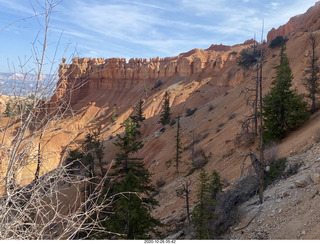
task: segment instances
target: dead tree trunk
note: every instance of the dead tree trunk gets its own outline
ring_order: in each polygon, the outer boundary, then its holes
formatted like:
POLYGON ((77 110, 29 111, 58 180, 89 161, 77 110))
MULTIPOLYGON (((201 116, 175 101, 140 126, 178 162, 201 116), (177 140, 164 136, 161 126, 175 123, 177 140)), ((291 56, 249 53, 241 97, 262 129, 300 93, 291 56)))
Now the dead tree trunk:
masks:
POLYGON ((186 202, 187 212, 188 223, 190 226, 191 221, 190 220, 190 215, 189 200, 189 193, 192 191, 188 189, 190 188, 189 187, 191 184, 191 180, 187 180, 185 184, 182 184, 183 188, 183 191, 185 195, 186 202))
MULTIPOLYGON (((263 194, 264 174, 264 158, 263 136, 263 128, 262 130, 263 122, 263 116, 262 118, 263 112, 263 108, 262 95, 263 97, 262 88, 262 76, 263 56, 263 52, 261 47, 260 52, 260 78, 259 76, 260 83, 259 81, 260 89, 260 118, 259 116, 260 122, 260 126, 259 130, 260 138, 259 144, 260 160, 260 177, 259 196, 260 204, 264 203, 263 202, 263 194)), ((264 20, 263 22, 262 31, 261 42, 263 42, 264 20)))
POLYGON ((38 182, 40 170, 41 160, 40 142, 39 141, 38 148, 37 163, 37 168, 35 174, 35 180, 34 180, 36 184, 38 182))

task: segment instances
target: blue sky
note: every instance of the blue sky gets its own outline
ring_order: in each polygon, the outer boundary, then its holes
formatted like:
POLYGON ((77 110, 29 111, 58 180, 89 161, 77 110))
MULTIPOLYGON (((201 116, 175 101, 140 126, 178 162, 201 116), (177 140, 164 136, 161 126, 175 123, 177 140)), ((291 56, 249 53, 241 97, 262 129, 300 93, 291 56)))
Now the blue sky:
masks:
MULTIPOLYGON (((45 72, 50 72, 51 63, 55 69, 63 56, 70 60, 73 56, 88 57, 99 57, 108 58, 113 57, 136 58, 165 57, 177 55, 195 48, 207 48, 212 44, 234 45, 252 38, 255 32, 259 40, 261 36, 261 28, 263 18, 265 25, 265 36, 270 29, 286 23, 292 16, 304 13, 307 9, 315 4, 316 0, 159 0, 63 0, 52 10, 49 26, 49 33, 45 72)), ((17 71, 21 68, 25 70, 36 69, 34 62, 36 53, 41 53, 43 34, 43 10, 36 0, 0 0, 0 72, 17 71)), ((37 0, 41 3, 45 0, 37 0)))

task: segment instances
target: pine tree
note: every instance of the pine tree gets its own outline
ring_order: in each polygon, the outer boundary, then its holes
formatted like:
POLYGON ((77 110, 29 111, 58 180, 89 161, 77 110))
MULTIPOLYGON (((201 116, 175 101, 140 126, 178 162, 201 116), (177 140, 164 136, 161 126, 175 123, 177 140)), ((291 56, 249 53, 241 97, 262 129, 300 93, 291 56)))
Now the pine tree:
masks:
POLYGON ((197 230, 199 239, 210 239, 210 234, 209 221, 215 216, 214 212, 208 210, 218 204, 215 200, 217 193, 221 190, 222 186, 218 173, 214 170, 210 176, 206 173, 204 169, 202 169, 199 176, 199 183, 197 191, 197 203, 192 213, 192 218, 193 224, 197 230))
POLYGON ((114 104, 111 118, 112 123, 113 122, 114 123, 117 119, 117 110, 115 105, 114 104))
POLYGON ((263 128, 263 136, 264 142, 276 141, 284 138, 289 131, 291 131, 308 119, 307 104, 303 100, 302 95, 297 94, 297 90, 291 90, 293 75, 290 67, 288 58, 284 51, 286 46, 282 46, 280 54, 280 65, 276 67, 277 71, 277 75, 272 82, 273 86, 268 94, 263 99, 264 106, 263 107, 263 119, 264 123, 263 128))
POLYGON ((163 125, 169 124, 170 122, 170 115, 171 117, 170 108, 170 104, 169 95, 167 91, 166 91, 163 98, 164 100, 164 104, 163 102, 161 117, 159 123, 161 123, 163 125))
POLYGON ((12 108, 11 107, 11 103, 9 102, 6 103, 6 108, 4 112, 2 113, 7 117, 9 117, 13 115, 12 108))
POLYGON ((87 176, 93 177, 97 176, 95 172, 95 160, 97 160, 99 164, 101 172, 101 177, 105 176, 105 172, 102 166, 107 163, 103 161, 104 154, 102 142, 100 138, 100 131, 95 131, 87 134, 83 143, 82 147, 77 149, 71 150, 68 152, 68 156, 66 160, 66 164, 69 165, 70 172, 75 174, 79 173, 81 167, 86 169, 87 176))
MULTIPOLYGON (((99 191, 99 195, 95 195, 95 202, 89 202, 85 205, 87 209, 92 209, 96 203, 101 203, 109 201, 109 192, 110 184, 108 180, 104 181, 100 181, 104 178, 106 172, 103 168, 103 165, 107 163, 103 161, 104 154, 102 141, 100 138, 100 130, 92 132, 86 135, 82 147, 74 150, 70 150, 66 159, 66 164, 68 165, 70 174, 80 175, 84 171, 86 176, 88 180, 81 190, 83 191, 86 197, 92 197, 93 192, 95 194, 99 191), (99 161, 98 162, 100 166, 101 174, 97 174, 95 161, 99 161)), ((107 207, 103 209, 97 209, 87 221, 88 225, 95 223, 105 227, 105 220, 108 215, 110 211, 110 207, 107 207)), ((89 232, 81 231, 76 233, 77 238, 105 238, 105 235, 99 232, 94 230, 89 232)), ((40 148, 40 142, 39 145, 40 148)))
POLYGON ((136 115, 131 116, 130 118, 131 118, 133 122, 139 123, 145 120, 146 119, 143 113, 142 107, 144 102, 142 101, 144 100, 140 99, 138 104, 135 108, 136 115))
POLYGON ((215 170, 213 170, 210 177, 210 185, 209 185, 211 196, 212 199, 215 200, 217 195, 221 190, 223 185, 222 186, 221 179, 219 173, 215 170))
POLYGON ((311 113, 317 112, 316 111, 316 94, 317 96, 320 92, 319 83, 319 77, 320 67, 317 65, 318 57, 315 53, 316 44, 316 40, 314 35, 310 35, 309 40, 310 38, 312 49, 312 55, 311 55, 309 64, 306 70, 305 71, 306 75, 303 79, 304 84, 308 92, 307 97, 311 99, 311 113))
POLYGON ((118 140, 115 144, 120 150, 120 152, 116 154, 115 163, 112 168, 114 170, 112 175, 115 179, 115 182, 112 186, 112 193, 116 194, 119 193, 115 200, 115 205, 113 209, 114 214, 106 221, 107 229, 116 233, 123 234, 126 239, 146 239, 151 238, 150 232, 155 232, 155 228, 161 225, 161 223, 150 215, 150 207, 155 207, 158 203, 150 194, 155 190, 151 183, 151 175, 147 169, 145 169, 141 158, 134 157, 133 155, 139 151, 143 146, 142 142, 139 139, 140 134, 137 128, 137 124, 129 118, 124 121, 125 132, 123 136, 118 135, 118 140))

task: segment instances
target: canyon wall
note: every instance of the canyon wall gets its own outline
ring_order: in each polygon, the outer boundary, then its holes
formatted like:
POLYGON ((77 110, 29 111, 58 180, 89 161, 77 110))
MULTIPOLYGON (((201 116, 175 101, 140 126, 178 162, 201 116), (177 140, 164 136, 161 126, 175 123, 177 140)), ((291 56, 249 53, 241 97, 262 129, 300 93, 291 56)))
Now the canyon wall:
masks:
POLYGON ((128 63, 125 58, 111 58, 107 59, 99 58, 74 58, 71 64, 66 64, 64 59, 60 65, 59 70, 59 81, 54 95, 51 102, 55 102, 65 96, 67 92, 72 90, 73 92, 69 94, 72 102, 80 97, 86 96, 89 91, 102 88, 123 87, 130 83, 130 85, 136 82, 143 82, 150 79, 155 80, 173 76, 173 75, 188 76, 194 73, 201 72, 204 65, 203 60, 199 58, 184 58, 171 57, 169 58, 152 58, 148 61, 145 59, 130 59, 128 63))
POLYGON ((129 89, 137 83, 150 84, 156 84, 157 80, 164 82, 172 77, 177 76, 189 78, 194 74, 206 76, 214 76, 221 77, 223 71, 227 71, 228 76, 224 76, 219 80, 220 84, 225 83, 226 86, 233 84, 239 83, 243 74, 237 76, 231 73, 237 72, 237 69, 228 69, 233 65, 237 64, 236 60, 241 50, 250 46, 254 43, 254 40, 249 40, 241 44, 232 46, 218 45, 212 45, 207 49, 194 49, 174 57, 142 59, 141 58, 131 59, 127 62, 126 58, 110 58, 106 59, 102 58, 74 58, 70 64, 66 64, 66 59, 63 59, 59 67, 59 80, 55 92, 51 99, 51 107, 64 104, 72 105, 94 91, 104 89, 129 89), (236 80, 230 80, 230 77, 237 77, 236 80), (226 81, 223 77, 226 77, 226 81))
MULTIPOLYGON (((235 61, 235 55, 230 53, 231 47, 219 45, 213 46, 205 50, 199 49, 195 49, 175 57, 162 58, 138 59, 131 59, 127 62, 125 58, 111 58, 107 59, 99 58, 74 58, 71 64, 67 64, 64 58, 59 68, 59 79, 56 90, 51 99, 52 104, 66 98, 71 101, 71 105, 79 99, 84 97, 94 90, 106 88, 122 88, 129 87, 140 82, 163 80, 175 76, 187 77, 193 74, 199 74, 205 71, 219 71, 224 67, 224 63, 228 60, 235 61)), ((242 45, 248 45, 247 43, 242 45)))

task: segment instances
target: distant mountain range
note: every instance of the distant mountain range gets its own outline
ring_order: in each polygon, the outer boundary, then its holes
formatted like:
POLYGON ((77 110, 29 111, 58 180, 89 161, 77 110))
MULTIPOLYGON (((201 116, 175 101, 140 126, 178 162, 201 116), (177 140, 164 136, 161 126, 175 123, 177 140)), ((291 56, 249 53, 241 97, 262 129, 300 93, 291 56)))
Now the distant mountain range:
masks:
MULTIPOLYGON (((0 94, 8 95, 11 96, 15 95, 24 96, 34 93, 37 81, 37 75, 33 74, 27 74, 27 75, 20 73, 1 73, 0 71, 0 94)), ((51 93, 53 92, 56 82, 57 78, 56 75, 53 75, 43 74, 40 80, 41 85, 40 85, 42 88, 47 87, 46 89, 51 93)), ((50 95, 52 94, 47 94, 50 95)))

